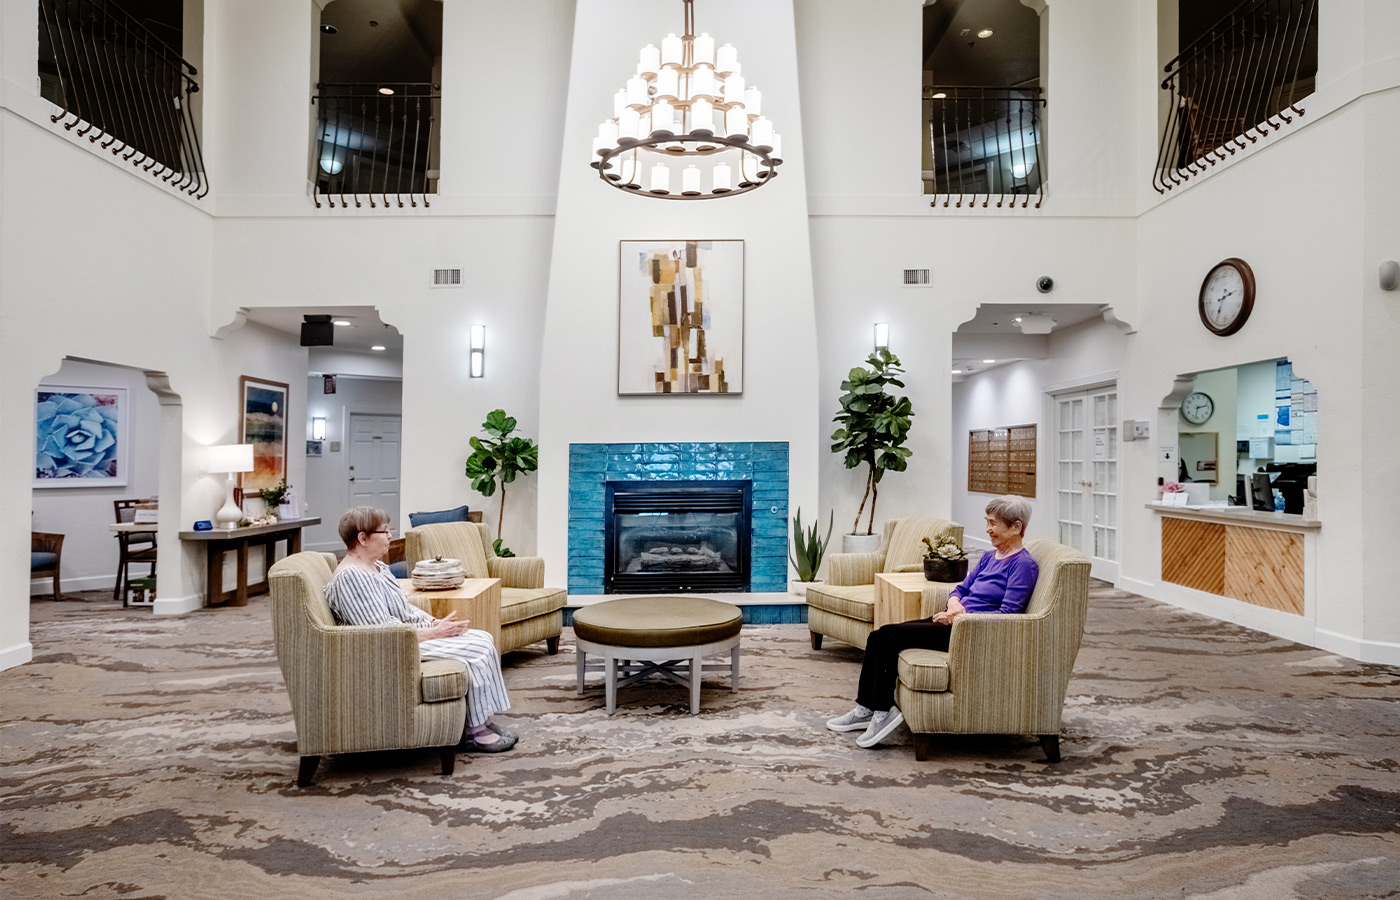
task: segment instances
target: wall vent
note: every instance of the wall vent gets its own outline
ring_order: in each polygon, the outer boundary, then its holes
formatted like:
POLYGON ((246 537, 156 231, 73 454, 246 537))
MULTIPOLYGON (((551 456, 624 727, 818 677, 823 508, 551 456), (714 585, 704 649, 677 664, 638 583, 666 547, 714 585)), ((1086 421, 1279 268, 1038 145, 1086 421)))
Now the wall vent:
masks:
POLYGON ((903 287, 931 287, 931 270, 928 268, 907 268, 903 270, 903 287))
POLYGON ((462 286, 462 268, 434 268, 431 287, 436 288, 458 288, 462 286))

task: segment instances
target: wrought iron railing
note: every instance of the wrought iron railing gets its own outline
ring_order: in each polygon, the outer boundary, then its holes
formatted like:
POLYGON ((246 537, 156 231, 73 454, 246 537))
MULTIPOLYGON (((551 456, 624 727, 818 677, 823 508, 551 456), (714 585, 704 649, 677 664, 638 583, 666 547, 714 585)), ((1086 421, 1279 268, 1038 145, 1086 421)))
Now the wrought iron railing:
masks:
POLYGON ((440 107, 439 85, 427 83, 377 84, 320 84, 312 101, 317 110, 314 138, 316 150, 312 164, 316 206, 321 208, 323 196, 330 207, 362 206, 366 201, 371 208, 391 206, 390 194, 401 209, 406 197, 411 207, 430 206, 428 195, 436 192, 437 119, 440 107))
POLYGON ((1306 113, 1296 102, 1312 92, 1316 69, 1316 0, 1245 0, 1166 65, 1161 89, 1167 93, 1167 108, 1152 185, 1161 194, 1286 126, 1306 113))
POLYGON ((1042 108, 1044 104, 1039 88, 936 86, 924 88, 924 122, 923 173, 924 193, 935 195, 932 206, 974 207, 979 199, 984 209, 995 196, 997 209, 1005 205, 1027 207, 1034 194, 1036 209, 1043 203, 1044 183, 1042 108))
POLYGON ((130 15, 108 0, 40 0, 40 66, 52 80, 43 95, 62 110, 50 119, 66 129, 198 199, 209 191, 191 99, 198 90, 195 68, 130 15))

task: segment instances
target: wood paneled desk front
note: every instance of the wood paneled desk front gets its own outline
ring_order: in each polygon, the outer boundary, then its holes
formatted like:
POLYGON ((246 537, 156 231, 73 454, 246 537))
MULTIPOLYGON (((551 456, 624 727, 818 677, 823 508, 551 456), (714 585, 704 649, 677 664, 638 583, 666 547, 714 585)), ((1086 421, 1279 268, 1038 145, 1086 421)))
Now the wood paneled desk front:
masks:
POLYGON ((277 543, 286 540, 288 556, 301 550, 301 529, 321 523, 319 517, 280 521, 275 524, 228 529, 216 528, 209 531, 183 531, 178 534, 182 541, 204 543, 207 551, 206 606, 245 606, 249 596, 268 592, 268 571, 272 563, 277 543), (262 580, 254 584, 248 584, 248 552, 251 545, 264 547, 262 580), (236 587, 225 591, 223 583, 224 555, 231 551, 236 553, 236 587))

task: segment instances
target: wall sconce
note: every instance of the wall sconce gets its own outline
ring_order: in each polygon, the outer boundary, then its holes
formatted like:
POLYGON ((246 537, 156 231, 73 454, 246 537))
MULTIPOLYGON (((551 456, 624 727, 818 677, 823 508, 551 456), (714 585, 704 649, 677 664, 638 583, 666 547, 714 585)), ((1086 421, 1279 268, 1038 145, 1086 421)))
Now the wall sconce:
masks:
POLYGON ((484 325, 471 325, 470 330, 470 378, 480 378, 484 376, 484 357, 485 329, 484 325))
POLYGON ((888 336, 889 332, 889 327, 888 323, 875 323, 874 328, 874 346, 876 351, 883 350, 888 350, 889 344, 888 336))
POLYGON ((325 417, 312 417, 311 439, 320 441, 325 439, 326 427, 326 421, 325 417))

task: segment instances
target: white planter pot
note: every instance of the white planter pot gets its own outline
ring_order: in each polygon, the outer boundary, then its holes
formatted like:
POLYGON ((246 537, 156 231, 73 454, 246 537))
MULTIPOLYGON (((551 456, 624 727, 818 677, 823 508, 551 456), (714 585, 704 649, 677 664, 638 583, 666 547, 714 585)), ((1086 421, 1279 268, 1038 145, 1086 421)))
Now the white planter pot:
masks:
POLYGON ((872 534, 842 534, 842 550, 846 553, 872 553, 878 551, 881 539, 881 533, 872 534))
POLYGON ((796 580, 790 581, 790 589, 792 594, 801 597, 806 597, 807 588, 812 585, 819 585, 825 582, 820 579, 814 579, 813 581, 807 582, 796 580))

